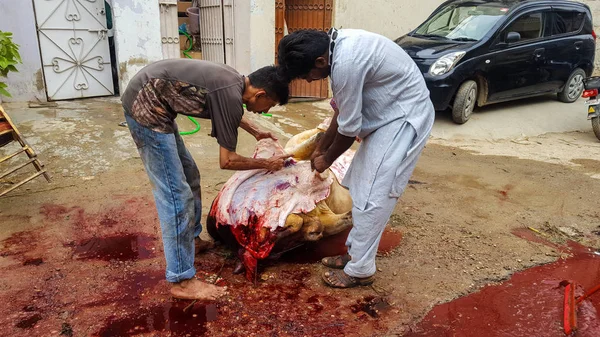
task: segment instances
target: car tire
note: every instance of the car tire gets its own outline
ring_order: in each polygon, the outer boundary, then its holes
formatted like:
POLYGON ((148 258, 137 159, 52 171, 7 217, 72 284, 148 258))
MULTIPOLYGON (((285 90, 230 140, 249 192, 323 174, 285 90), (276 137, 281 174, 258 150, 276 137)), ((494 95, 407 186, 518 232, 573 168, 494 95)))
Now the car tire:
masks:
POLYGON ((572 103, 578 100, 581 96, 584 90, 584 82, 583 82, 586 77, 586 73, 582 69, 576 68, 570 76, 565 85, 562 91, 558 93, 558 98, 561 102, 568 103, 572 103))
POLYGON ((455 97, 454 102, 452 109, 452 117, 454 122, 458 124, 463 124, 467 122, 470 118, 472 114, 477 103, 478 91, 478 87, 475 81, 470 80, 463 83, 460 87, 455 97))
POLYGON ((600 140, 600 117, 596 117, 592 118, 592 127, 596 137, 597 137, 598 140, 600 140))

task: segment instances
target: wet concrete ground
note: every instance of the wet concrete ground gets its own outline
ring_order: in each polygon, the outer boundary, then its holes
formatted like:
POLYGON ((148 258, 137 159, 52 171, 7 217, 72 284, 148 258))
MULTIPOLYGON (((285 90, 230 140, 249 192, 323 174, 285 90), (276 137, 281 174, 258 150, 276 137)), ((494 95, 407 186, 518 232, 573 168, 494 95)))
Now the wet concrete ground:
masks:
MULTIPOLYGON (((566 278, 573 278, 583 290, 600 281, 597 256, 588 252, 562 250, 569 239, 595 249, 600 247, 597 232, 599 213, 594 206, 594 191, 600 191, 600 182, 590 177, 600 173, 597 157, 598 146, 582 122, 580 132, 547 136, 535 131, 526 142, 514 133, 502 140, 441 132, 452 127, 441 114, 436 123, 432 145, 428 146, 403 200, 395 211, 386 239, 387 245, 378 258, 378 277, 374 287, 349 291, 328 289, 321 284, 318 258, 342 249, 343 236, 292 252, 280 260, 265 263, 255 285, 232 273, 235 261, 232 253, 221 247, 197 258, 199 276, 229 287, 230 295, 214 304, 172 300, 168 295, 158 223, 149 185, 127 129, 117 126, 122 120, 118 100, 93 100, 61 102, 57 108, 31 109, 19 104, 4 105, 55 178, 50 185, 38 179, 0 201, 0 303, 0 335, 13 336, 439 336, 476 336, 560 336, 561 289, 556 284, 566 278), (514 145, 522 152, 555 138, 569 140, 554 147, 551 156, 572 164, 566 166, 513 158, 476 155, 460 150, 463 145, 470 150, 509 149, 514 145), (552 241, 552 246, 513 235, 514 228, 536 227, 542 234, 533 236, 552 241), (579 151, 587 153, 578 157, 566 156, 579 151), (576 235, 558 234, 561 228, 576 235)), ((201 132, 184 140, 201 169, 204 213, 231 172, 219 170, 216 142, 208 136, 210 123, 201 120, 201 132)), ((282 141, 303 129, 312 128, 331 113, 326 102, 294 104, 273 111, 273 117, 252 116, 259 125, 279 133, 282 141)), ((595 335, 598 294, 581 308, 581 336, 595 335)), ((567 120, 564 132, 579 122, 576 105, 553 104, 570 109, 565 114, 553 116, 558 124, 567 120)), ((241 132, 238 152, 250 155, 255 140, 241 132)), ((515 107, 528 117, 538 113, 527 109, 532 106, 551 106, 543 101, 515 107)), ((481 120, 503 112, 498 110, 471 120, 471 128, 483 127, 481 120)), ((179 120, 181 130, 194 128, 186 119, 179 120)), ((500 129, 517 122, 506 120, 500 129)))

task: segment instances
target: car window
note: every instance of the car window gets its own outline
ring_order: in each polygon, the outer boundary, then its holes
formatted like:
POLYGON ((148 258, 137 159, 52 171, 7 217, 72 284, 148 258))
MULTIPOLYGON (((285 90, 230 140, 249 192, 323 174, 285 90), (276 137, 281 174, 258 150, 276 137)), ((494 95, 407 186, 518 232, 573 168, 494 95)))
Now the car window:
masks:
POLYGON ((483 38, 492 28, 496 23, 506 15, 509 10, 504 3, 496 2, 482 3, 466 2, 448 6, 430 18, 419 27, 412 35, 433 38, 441 38, 466 41, 477 41, 483 38))
POLYGON ((580 30, 584 22, 585 18, 585 14, 581 12, 573 11, 562 10, 558 10, 554 12, 554 18, 552 26, 552 35, 558 35, 572 33, 576 32, 580 30))
POLYGON ((450 25, 451 16, 453 15, 453 11, 444 11, 442 14, 433 21, 431 23, 428 27, 428 31, 432 31, 432 32, 441 30, 445 27, 450 25))
POLYGON ((525 41, 530 40, 537 39, 548 35, 549 32, 545 32, 545 17, 547 13, 537 12, 539 13, 532 13, 526 14, 518 18, 514 21, 505 29, 503 34, 503 38, 506 38, 507 34, 511 32, 519 33, 521 37, 521 41, 525 41))

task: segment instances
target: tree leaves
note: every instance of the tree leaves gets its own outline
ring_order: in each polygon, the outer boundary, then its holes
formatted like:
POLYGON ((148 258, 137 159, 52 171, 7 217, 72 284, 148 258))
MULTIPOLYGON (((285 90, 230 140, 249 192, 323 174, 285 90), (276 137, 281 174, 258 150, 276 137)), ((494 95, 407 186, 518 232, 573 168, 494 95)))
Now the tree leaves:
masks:
POLYGON ((4 89, 8 86, 5 83, 1 82, 0 83, 0 95, 3 96, 7 97, 11 97, 10 93, 4 89))
MULTIPOLYGON (((23 62, 18 52, 19 46, 12 41, 12 33, 0 31, 0 77, 6 77, 9 72, 16 72, 18 71, 15 65, 23 62)), ((0 96, 12 97, 11 96, 6 89, 8 87, 6 83, 0 81, 0 96)))

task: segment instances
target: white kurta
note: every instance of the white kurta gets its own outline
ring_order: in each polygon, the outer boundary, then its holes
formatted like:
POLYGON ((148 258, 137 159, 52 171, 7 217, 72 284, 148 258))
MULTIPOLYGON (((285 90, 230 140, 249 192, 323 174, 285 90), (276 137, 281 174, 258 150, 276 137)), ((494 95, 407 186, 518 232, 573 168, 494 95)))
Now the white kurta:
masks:
POLYGON ((351 137, 358 137, 363 140, 342 183, 349 188, 353 201, 353 217, 354 225, 347 242, 352 260, 345 268, 346 274, 357 277, 366 277, 375 274, 375 258, 381 235, 397 202, 405 188, 432 129, 435 114, 423 76, 412 59, 394 42, 380 35, 360 30, 343 29, 337 31, 331 62, 331 82, 334 98, 339 111, 338 121, 340 134, 351 137))

